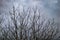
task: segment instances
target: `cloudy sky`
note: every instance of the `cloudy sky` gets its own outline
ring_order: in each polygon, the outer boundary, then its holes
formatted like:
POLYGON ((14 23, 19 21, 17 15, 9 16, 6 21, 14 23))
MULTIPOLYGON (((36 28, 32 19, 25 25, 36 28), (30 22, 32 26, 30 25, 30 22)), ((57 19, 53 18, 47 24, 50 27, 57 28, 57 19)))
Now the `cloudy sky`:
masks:
POLYGON ((12 7, 13 5, 17 8, 19 5, 22 9, 23 6, 27 8, 28 7, 33 7, 34 6, 35 8, 36 4, 41 10, 41 13, 43 13, 47 15, 49 17, 55 17, 56 19, 60 19, 60 0, 0 0, 0 13, 5 13, 9 11, 12 7))

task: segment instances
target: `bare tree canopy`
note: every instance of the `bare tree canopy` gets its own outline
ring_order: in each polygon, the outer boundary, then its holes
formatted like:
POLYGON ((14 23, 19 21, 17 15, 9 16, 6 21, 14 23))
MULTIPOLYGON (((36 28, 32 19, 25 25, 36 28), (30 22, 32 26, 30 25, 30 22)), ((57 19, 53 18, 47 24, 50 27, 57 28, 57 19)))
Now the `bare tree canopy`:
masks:
POLYGON ((53 18, 52 19, 48 19, 48 18, 42 15, 41 15, 40 11, 41 12, 40 9, 37 6, 36 7, 28 7, 26 10, 24 6, 22 10, 18 11, 18 8, 15 8, 15 6, 13 6, 12 10, 9 11, 9 15, 6 15, 6 13, 5 13, 5 16, 4 15, 1 16, 6 17, 6 19, 4 19, 2 17, 0 17, 0 40, 57 40, 58 39, 60 40, 59 38, 60 38, 59 24, 55 21, 55 19, 53 18), (4 20, 6 20, 5 23, 4 20), (7 18, 9 16, 9 18, 7 18), (6 20, 6 19, 8 19, 8 20, 6 20), (8 21, 8 22, 6 22, 6 21, 8 21), (4 24, 3 24, 4 23, 4 24), (7 24, 6 24, 7 23, 7 24))

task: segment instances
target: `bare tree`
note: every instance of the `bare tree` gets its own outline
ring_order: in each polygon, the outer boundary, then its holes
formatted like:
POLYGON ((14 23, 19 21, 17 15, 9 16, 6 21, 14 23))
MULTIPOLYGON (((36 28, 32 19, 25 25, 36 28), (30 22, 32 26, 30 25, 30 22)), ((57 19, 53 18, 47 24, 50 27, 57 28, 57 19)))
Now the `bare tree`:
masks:
MULTIPOLYGON (((11 21, 12 19, 11 23, 12 22, 14 26, 11 26, 9 22, 8 26, 7 30, 8 28, 7 32, 5 28, 5 31, 3 28, 2 31, 3 29, 2 35, 2 37, 3 35, 2 40, 51 40, 55 39, 55 36, 59 33, 59 29, 58 24, 53 20, 55 19, 50 20, 52 19, 47 19, 43 18, 40 14, 40 8, 39 10, 36 6, 36 9, 32 8, 28 8, 28 10, 25 10, 23 6, 23 12, 15 12, 17 11, 13 5, 13 12, 9 12, 11 17, 11 21), (16 15, 17 14, 19 15, 16 15), (41 18, 42 18, 42 19, 41 20, 41 18), (18 24, 19 24, 19 25, 18 26, 18 24)), ((4 26, 7 27, 7 25, 4 26)), ((0 23, 1 23, 1 22, 0 21, 0 23)), ((0 26, 1 26, 1 25, 0 24, 0 26)))

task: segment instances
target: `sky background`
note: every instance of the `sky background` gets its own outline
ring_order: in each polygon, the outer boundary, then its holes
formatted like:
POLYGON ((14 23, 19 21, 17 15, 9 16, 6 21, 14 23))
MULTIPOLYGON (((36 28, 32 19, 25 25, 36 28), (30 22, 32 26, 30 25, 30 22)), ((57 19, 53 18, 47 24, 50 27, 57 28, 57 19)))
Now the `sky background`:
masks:
POLYGON ((54 18, 53 17, 59 22, 60 18, 60 0, 0 0, 0 14, 2 14, 3 12, 3 14, 8 12, 12 7, 14 5, 17 9, 18 5, 21 9, 21 11, 23 6, 27 8, 30 7, 32 7, 35 6, 33 7, 37 6, 39 6, 37 7, 41 9, 41 14, 44 13, 43 15, 45 15, 50 18, 54 18))

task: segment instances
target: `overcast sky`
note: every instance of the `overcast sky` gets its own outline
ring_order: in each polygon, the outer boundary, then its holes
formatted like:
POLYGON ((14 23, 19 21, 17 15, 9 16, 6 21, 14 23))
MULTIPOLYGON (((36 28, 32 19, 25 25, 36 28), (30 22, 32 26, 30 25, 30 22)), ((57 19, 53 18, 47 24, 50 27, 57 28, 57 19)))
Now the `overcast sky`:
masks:
POLYGON ((47 15, 49 17, 55 17, 56 19, 60 19, 60 0, 0 0, 0 13, 4 13, 9 11, 8 10, 12 8, 12 7, 14 4, 17 9, 18 6, 22 6, 20 7, 25 6, 26 8, 29 7, 36 6, 37 5, 40 9, 41 7, 41 13, 43 13, 47 15))

